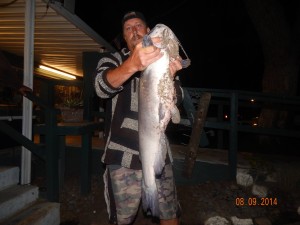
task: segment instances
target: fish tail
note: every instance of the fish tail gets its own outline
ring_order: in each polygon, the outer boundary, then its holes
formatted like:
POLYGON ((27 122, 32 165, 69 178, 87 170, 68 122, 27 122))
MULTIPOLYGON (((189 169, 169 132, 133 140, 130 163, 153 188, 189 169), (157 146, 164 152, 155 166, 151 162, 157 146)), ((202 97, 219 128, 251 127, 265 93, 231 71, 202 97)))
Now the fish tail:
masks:
POLYGON ((154 185, 146 187, 144 184, 144 186, 142 194, 142 200, 143 210, 146 212, 150 211, 152 216, 159 217, 159 208, 158 197, 158 193, 157 188, 155 182, 154 185))

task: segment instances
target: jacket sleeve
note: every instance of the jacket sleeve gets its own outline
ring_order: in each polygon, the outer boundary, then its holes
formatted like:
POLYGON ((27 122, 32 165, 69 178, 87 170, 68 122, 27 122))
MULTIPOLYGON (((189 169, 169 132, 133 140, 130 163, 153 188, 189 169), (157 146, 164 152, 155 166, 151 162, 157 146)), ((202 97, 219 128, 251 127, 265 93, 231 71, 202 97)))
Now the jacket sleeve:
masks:
POLYGON ((114 96, 123 89, 123 86, 116 88, 112 87, 107 80, 107 72, 111 69, 113 69, 119 66, 122 62, 122 58, 120 54, 121 53, 115 52, 117 53, 111 53, 107 54, 100 58, 96 68, 94 80, 94 87, 97 95, 101 98, 110 98, 114 96))

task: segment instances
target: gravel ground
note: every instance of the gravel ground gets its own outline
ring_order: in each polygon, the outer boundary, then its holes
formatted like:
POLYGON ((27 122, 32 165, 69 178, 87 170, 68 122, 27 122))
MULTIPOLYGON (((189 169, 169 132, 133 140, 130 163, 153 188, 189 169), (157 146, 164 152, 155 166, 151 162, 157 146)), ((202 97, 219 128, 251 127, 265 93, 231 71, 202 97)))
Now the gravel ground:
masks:
MULTIPOLYGON (((272 206, 241 206, 236 204, 236 199, 250 199, 255 197, 249 188, 242 187, 233 182, 228 181, 210 182, 205 182, 193 185, 177 185, 178 197, 182 208, 181 225, 203 225, 207 218, 215 216, 221 216, 229 219, 233 216, 243 219, 246 218, 266 218, 274 225, 300 224, 300 217, 297 213, 300 209, 300 176, 299 161, 297 158, 296 165, 283 170, 281 180, 283 185, 274 184, 269 186, 268 197, 277 199, 277 204, 272 206)), ((66 155, 66 174, 64 184, 60 194, 61 198, 61 225, 108 225, 108 217, 103 192, 103 188, 102 175, 93 173, 92 182, 91 193, 85 196, 80 195, 79 174, 79 158, 71 155, 66 155)), ((41 192, 45 191, 45 164, 38 160, 34 160, 33 165, 33 180, 32 184, 39 186, 41 192)), ((135 225, 145 225, 158 224, 158 222, 144 216, 140 210, 135 225)), ((277 168, 282 160, 281 156, 273 163, 277 168)), ((96 161, 95 165, 99 166, 99 156, 94 157, 96 161)), ((286 165, 291 166, 294 159, 286 162, 286 165)), ((15 159, 17 154, 14 152, 13 161, 20 161, 15 159)), ((98 167, 92 171, 100 171, 98 167)), ((7 160, 7 156, 1 158, 7 160)))
MULTIPOLYGON (((286 184, 283 186, 272 184, 268 187, 268 197, 277 199, 277 204, 265 206, 245 206, 237 205, 236 200, 242 198, 247 199, 251 199, 255 198, 250 189, 238 185, 232 181, 213 181, 190 185, 177 185, 178 197, 182 208, 181 225, 203 225, 208 218, 215 216, 220 216, 229 220, 233 216, 243 219, 249 218, 256 219, 262 218, 268 220, 273 225, 284 225, 300 222, 300 217, 297 213, 297 209, 300 205, 300 181, 299 176, 295 183, 292 178, 295 174, 299 174, 299 165, 283 172, 282 177, 282 181, 286 184)), ((103 192, 103 187, 102 174, 93 173, 92 180, 91 193, 85 196, 81 196, 79 181, 80 176, 79 167, 73 165, 79 165, 80 161, 78 157, 73 158, 73 155, 67 155, 65 181, 60 194, 61 198, 61 225, 108 225, 108 217, 103 192)), ((38 164, 33 168, 37 171, 33 184, 38 184, 42 192, 44 185, 44 177, 41 169, 46 165, 38 164)), ((160 224, 154 219, 145 217, 140 209, 134 225, 143 225, 160 224)), ((96 161, 94 164, 99 166, 99 155, 93 157, 96 161)), ((283 158, 279 158, 275 163, 276 167, 283 158)), ((95 167, 92 171, 101 171, 100 167, 95 167)), ((292 165, 288 161, 287 165, 292 165)))
MULTIPOLYGON (((299 215, 296 214, 296 205, 300 203, 300 194, 295 192, 287 193, 276 187, 270 187, 269 195, 278 198, 277 205, 269 206, 240 206, 236 204, 236 198, 241 198, 248 199, 254 197, 247 188, 238 186, 235 182, 225 181, 220 182, 206 182, 202 184, 194 185, 177 185, 178 197, 182 207, 181 225, 202 225, 207 218, 214 216, 221 216, 229 219, 233 216, 243 219, 250 218, 267 218, 273 225, 285 224, 300 221, 299 215)), ((103 195, 103 186, 102 177, 94 175, 92 178, 92 190, 89 195, 85 196, 80 195, 78 176, 72 176, 67 178, 65 182, 64 187, 61 193, 61 225, 108 225, 106 207, 103 195)), ((159 224, 150 218, 146 218, 140 210, 135 224, 141 225, 159 224)))

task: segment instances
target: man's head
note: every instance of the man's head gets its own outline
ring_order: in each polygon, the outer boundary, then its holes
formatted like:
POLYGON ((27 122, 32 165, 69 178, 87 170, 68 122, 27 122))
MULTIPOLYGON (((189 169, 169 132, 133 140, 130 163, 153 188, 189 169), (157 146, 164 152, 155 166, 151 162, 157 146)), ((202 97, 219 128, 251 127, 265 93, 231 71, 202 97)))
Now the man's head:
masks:
POLYGON ((136 45, 142 41, 143 36, 149 32, 150 30, 147 25, 144 15, 142 13, 135 11, 131 11, 127 13, 123 17, 122 21, 123 37, 127 44, 128 48, 132 51, 136 45))
POLYGON ((146 20, 144 15, 140 12, 136 11, 130 11, 128 12, 123 16, 122 21, 122 26, 124 26, 124 23, 128 20, 133 18, 137 18, 141 19, 146 25, 146 20))

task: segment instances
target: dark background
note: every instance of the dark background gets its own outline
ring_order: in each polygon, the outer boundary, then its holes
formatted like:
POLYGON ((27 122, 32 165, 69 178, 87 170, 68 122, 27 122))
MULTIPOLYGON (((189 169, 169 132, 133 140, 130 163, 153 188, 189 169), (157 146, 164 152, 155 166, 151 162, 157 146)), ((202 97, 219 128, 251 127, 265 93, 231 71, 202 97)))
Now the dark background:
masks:
MULTIPOLYGON (((124 14, 129 11, 134 10, 141 11, 145 16, 151 29, 156 23, 163 23, 170 27, 175 33, 192 62, 190 67, 181 71, 179 75, 184 87, 243 90, 261 92, 262 79, 264 71, 264 58, 259 38, 242 0, 209 0, 197 1, 187 0, 177 1, 179 0, 169 1, 163 0, 157 1, 123 0, 114 0, 91 3, 87 3, 83 0, 76 0, 76 6, 75 13, 106 40, 114 46, 116 42, 122 35, 121 21, 124 14)), ((285 12, 285 16, 291 26, 296 18, 299 0, 278 0, 285 12)), ((284 150, 289 149, 284 144, 284 150)), ((182 141, 182 137, 177 139, 182 141)))
MULTIPOLYGON (((76 4, 75 13, 107 41, 115 47, 115 41, 121 37, 121 20, 124 13, 133 10, 141 11, 145 16, 151 28, 158 23, 163 23, 170 27, 177 36, 186 52, 191 59, 192 63, 189 68, 180 71, 180 78, 184 86, 189 87, 227 89, 261 91, 261 83, 263 71, 263 56, 258 37, 242 1, 238 0, 223 0, 191 1, 187 0, 179 1, 163 1, 165 0, 151 2, 134 0, 128 1, 124 0, 110 1, 104 1, 92 3, 82 0, 76 0, 76 4)), ((285 3, 286 7, 290 8, 289 3, 285 3)))

